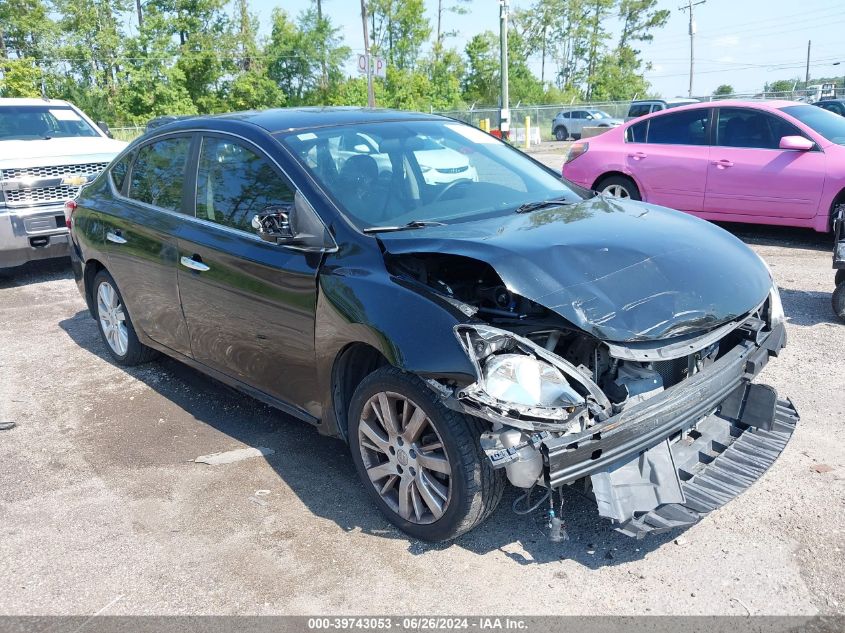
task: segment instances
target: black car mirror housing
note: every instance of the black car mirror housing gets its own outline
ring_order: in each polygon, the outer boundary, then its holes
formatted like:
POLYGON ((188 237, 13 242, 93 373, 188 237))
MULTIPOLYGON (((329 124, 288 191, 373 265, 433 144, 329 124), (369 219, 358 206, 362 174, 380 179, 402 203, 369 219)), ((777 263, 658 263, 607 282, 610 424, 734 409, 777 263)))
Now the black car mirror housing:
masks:
POLYGON ((289 243, 295 240, 296 236, 290 221, 290 215, 293 207, 281 206, 279 207, 270 207, 253 217, 251 224, 261 238, 266 241, 276 243, 289 243))

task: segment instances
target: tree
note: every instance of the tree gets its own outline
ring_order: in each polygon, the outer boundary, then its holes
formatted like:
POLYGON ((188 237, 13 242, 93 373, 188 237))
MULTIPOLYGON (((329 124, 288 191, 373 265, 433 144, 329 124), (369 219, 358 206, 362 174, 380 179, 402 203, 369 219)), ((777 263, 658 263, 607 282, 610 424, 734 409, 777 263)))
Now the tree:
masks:
POLYGON ((445 30, 444 23, 444 17, 448 14, 466 15, 469 10, 468 5, 472 0, 438 0, 437 9, 436 32, 434 45, 435 54, 439 54, 440 50, 443 46, 446 38, 455 36, 457 33, 453 30, 445 30))
POLYGON ((477 102, 484 105, 492 105, 498 103, 499 87, 497 83, 499 73, 498 38, 489 30, 474 36, 467 44, 465 48, 468 66, 463 82, 464 99, 471 104, 477 102))
POLYGON ((370 0, 369 7, 372 18, 372 31, 371 35, 374 51, 379 54, 385 54, 389 65, 399 69, 411 69, 415 67, 423 44, 431 34, 431 27, 428 19, 425 15, 423 0, 370 0))
POLYGON ((723 84, 714 89, 713 96, 715 97, 731 95, 735 94, 735 90, 734 90, 733 86, 727 84, 723 84))
POLYGON ((664 26, 670 16, 670 11, 666 9, 655 9, 658 0, 620 0, 618 14, 623 25, 618 45, 619 49, 627 47, 634 41, 652 41, 653 37, 651 31, 664 26))

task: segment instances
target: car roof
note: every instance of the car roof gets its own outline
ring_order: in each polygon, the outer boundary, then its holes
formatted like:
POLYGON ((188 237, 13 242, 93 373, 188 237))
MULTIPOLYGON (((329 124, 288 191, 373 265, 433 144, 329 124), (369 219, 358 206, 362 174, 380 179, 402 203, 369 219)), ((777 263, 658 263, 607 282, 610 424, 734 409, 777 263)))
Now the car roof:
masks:
POLYGON ((72 106, 69 102, 63 100, 36 98, 0 98, 0 107, 7 106, 72 106))
POLYGON ((238 112, 220 115, 192 117, 174 122, 156 129, 157 133, 164 130, 173 131, 196 125, 198 121, 209 123, 215 121, 232 121, 250 123, 271 133, 280 132, 289 132, 314 128, 361 124, 388 121, 449 120, 445 117, 421 113, 386 109, 358 107, 298 107, 254 111, 238 112))

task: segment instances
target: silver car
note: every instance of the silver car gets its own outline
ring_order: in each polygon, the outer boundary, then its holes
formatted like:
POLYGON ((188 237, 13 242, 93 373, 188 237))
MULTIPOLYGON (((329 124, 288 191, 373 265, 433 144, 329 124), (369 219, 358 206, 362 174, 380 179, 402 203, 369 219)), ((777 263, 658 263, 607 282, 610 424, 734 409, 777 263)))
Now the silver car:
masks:
POLYGON ((615 127, 623 124, 622 120, 611 116, 607 113, 598 109, 574 109, 558 112, 552 124, 552 132, 556 140, 565 140, 569 138, 577 139, 581 138, 584 127, 615 127))

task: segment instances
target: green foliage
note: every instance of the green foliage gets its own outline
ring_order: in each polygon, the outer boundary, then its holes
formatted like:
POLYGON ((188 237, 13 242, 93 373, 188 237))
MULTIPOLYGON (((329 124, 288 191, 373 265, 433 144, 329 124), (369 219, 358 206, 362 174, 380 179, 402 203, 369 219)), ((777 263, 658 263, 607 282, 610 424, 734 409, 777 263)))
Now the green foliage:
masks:
POLYGON ((715 89, 713 93, 714 97, 730 95, 736 94, 734 89, 733 86, 726 84, 722 84, 715 89))
MULTIPOLYGON (((249 0, 141 0, 139 8, 134 0, 0 0, 0 96, 38 96, 44 87, 49 96, 71 100, 95 118, 116 126, 145 124, 150 118, 166 114, 189 114, 300 105, 366 105, 366 79, 352 73, 354 56, 327 13, 325 3, 315 0, 297 16, 277 7, 262 39, 249 0)), ((648 69, 635 47, 664 25, 669 11, 657 8, 657 0, 522 0, 523 10, 513 10, 508 40, 510 104, 562 103, 584 98, 615 100, 647 95, 649 87, 642 74, 648 69), (535 58, 540 57, 539 78, 532 70, 535 58)), ((375 99, 380 106, 427 111, 498 105, 500 97, 499 34, 488 31, 473 36, 461 52, 446 45, 456 33, 453 17, 468 11, 470 0, 436 0, 433 26, 426 14, 426 0, 370 0, 372 52, 387 59, 387 78, 374 80, 375 99)))

